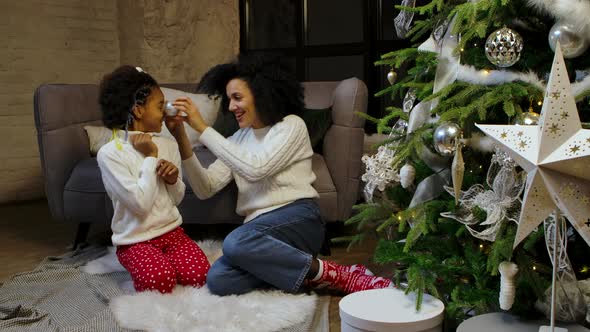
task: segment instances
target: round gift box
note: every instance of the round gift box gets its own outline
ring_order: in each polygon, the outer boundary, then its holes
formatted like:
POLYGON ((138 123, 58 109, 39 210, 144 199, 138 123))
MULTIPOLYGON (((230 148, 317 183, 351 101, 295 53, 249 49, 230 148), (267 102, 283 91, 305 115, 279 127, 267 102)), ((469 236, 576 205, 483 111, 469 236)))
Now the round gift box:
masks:
POLYGON ((441 331, 444 314, 444 304, 439 300, 427 294, 424 295, 420 311, 416 311, 415 293, 406 294, 400 289, 375 289, 350 294, 341 299, 339 306, 342 332, 375 331, 433 332, 441 331))

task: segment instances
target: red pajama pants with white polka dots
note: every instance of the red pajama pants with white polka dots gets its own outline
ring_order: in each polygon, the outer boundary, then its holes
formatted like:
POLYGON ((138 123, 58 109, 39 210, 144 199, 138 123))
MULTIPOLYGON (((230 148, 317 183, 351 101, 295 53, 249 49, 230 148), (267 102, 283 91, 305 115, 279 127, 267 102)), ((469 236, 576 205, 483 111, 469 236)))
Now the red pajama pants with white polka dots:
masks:
POLYGON ((120 262, 131 275, 135 288, 138 292, 149 290, 157 290, 163 293, 170 293, 177 284, 199 287, 204 286, 210 265, 204 253, 198 245, 184 233, 183 228, 179 227, 151 240, 134 244, 117 246, 116 254, 120 262))

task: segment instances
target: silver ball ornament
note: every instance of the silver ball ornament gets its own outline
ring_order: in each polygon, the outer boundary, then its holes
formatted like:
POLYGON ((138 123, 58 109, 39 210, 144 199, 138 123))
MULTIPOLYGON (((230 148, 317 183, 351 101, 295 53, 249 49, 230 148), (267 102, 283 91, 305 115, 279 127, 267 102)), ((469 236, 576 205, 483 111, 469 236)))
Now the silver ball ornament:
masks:
POLYGON ((437 127, 434 131, 433 136, 433 142, 435 150, 440 154, 444 156, 450 156, 455 152, 457 140, 461 138, 461 128, 457 124, 450 122, 444 122, 437 127))
POLYGON ((515 31, 506 27, 504 27, 491 33, 487 39, 485 45, 485 52, 488 59, 491 63, 499 67, 509 67, 515 64, 520 58, 523 47, 523 38, 515 31))
POLYGON ((524 113, 521 116, 516 118, 513 123, 515 125, 538 125, 539 120, 540 116, 537 112, 529 111, 524 113))
POLYGON ((391 86, 392 85, 395 83, 397 77, 397 73, 392 69, 388 72, 387 77, 387 79, 391 86))
POLYGON ((559 21, 554 24, 550 30, 548 38, 550 47, 554 52, 555 50, 557 42, 559 41, 564 58, 574 58, 582 55, 587 50, 590 45, 590 42, 584 36, 577 32, 575 26, 569 23, 563 21, 559 21))

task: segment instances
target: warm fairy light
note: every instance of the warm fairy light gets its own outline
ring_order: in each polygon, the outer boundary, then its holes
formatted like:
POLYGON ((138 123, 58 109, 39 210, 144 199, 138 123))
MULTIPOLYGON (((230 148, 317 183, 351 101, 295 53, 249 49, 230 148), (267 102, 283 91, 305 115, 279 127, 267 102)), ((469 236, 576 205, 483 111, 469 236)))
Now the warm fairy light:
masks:
POLYGON ((533 265, 532 269, 535 270, 536 270, 536 266, 533 265))
POLYGON ((483 249, 484 245, 483 247, 483 244, 480 244, 479 247, 481 249, 483 249))
POLYGON ((399 216, 397 217, 400 222, 402 219, 401 215, 397 215, 399 216))
POLYGON ((537 105, 538 103, 538 106, 540 106, 544 103, 542 101, 538 101, 537 105))
POLYGON ((485 69, 481 71, 483 72, 482 73, 485 75, 489 75, 489 70, 485 69))

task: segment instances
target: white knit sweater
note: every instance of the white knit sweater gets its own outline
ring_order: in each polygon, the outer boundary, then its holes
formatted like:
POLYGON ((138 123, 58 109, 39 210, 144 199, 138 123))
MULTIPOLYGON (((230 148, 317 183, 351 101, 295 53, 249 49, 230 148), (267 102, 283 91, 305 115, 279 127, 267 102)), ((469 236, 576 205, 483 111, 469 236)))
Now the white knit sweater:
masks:
MULTIPOLYGON (((135 150, 130 143, 120 140, 122 150, 116 148, 116 141, 112 141, 104 145, 97 154, 97 159, 106 191, 113 203, 114 213, 111 226, 113 232, 112 241, 114 245, 126 245, 146 241, 166 233, 180 225, 183 221, 176 206, 182 201, 185 191, 185 185, 182 179, 180 168, 181 161, 177 143, 173 140, 162 137, 153 136, 153 142, 158 146, 158 158, 150 157, 145 158, 142 154, 135 150), (179 177, 174 185, 168 185, 155 173, 158 159, 164 159, 174 163, 179 169, 179 177)), ((130 136, 138 132, 129 132, 130 136)))
POLYGON ((203 131, 199 140, 219 158, 206 169, 200 163, 194 154, 182 162, 183 169, 194 192, 201 200, 211 197, 234 179, 239 190, 236 210, 238 214, 246 217, 245 222, 249 221, 259 215, 290 203, 298 199, 319 197, 312 185, 316 178, 312 170, 312 159, 313 152, 305 123, 302 119, 294 115, 288 115, 280 122, 272 126, 259 129, 246 128, 238 130, 235 134, 226 139, 210 127, 203 131))

